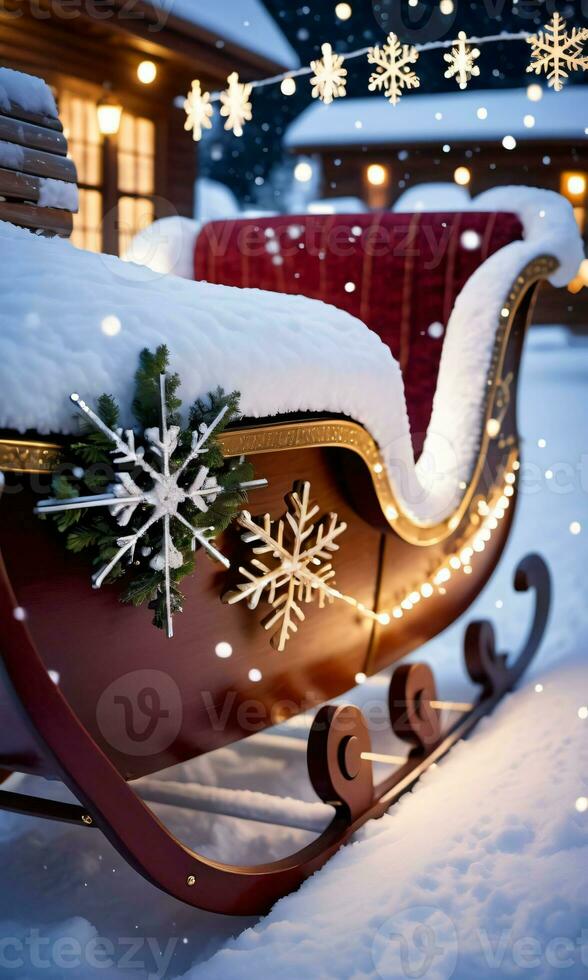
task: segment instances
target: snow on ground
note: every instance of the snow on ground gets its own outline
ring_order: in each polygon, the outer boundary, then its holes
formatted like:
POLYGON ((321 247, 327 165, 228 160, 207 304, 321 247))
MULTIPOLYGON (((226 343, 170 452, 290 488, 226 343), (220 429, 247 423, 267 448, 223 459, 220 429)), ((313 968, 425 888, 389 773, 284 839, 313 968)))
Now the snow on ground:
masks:
MULTIPOLYGON (((516 976, 577 980, 588 972, 588 813, 576 810, 576 800, 588 794, 588 720, 577 713, 588 701, 588 609, 583 591, 588 539, 588 458, 585 442, 588 420, 588 342, 569 344, 564 331, 536 332, 526 353, 521 402, 521 427, 525 440, 519 513, 501 567, 466 618, 493 617, 502 648, 515 649, 523 636, 531 609, 531 598, 513 593, 509 582, 518 559, 529 550, 541 550, 554 572, 554 608, 547 637, 526 679, 466 743, 458 747, 383 819, 368 826, 321 871, 259 922, 198 912, 157 891, 128 868, 99 833, 0 813, 0 976, 119 980, 128 976, 220 980, 274 976, 294 980, 307 976, 324 980, 401 980, 405 977, 466 980, 516 976), (584 525, 580 534, 569 533, 574 520, 584 525)), ((313 799, 300 752, 284 759, 257 749, 256 737, 165 774, 165 778, 313 799)), ((303 832, 160 807, 156 810, 186 842, 212 857, 248 864, 287 854, 309 837, 303 832)), ((435 668, 441 697, 466 698, 472 691, 459 664, 464 619, 417 653, 435 668)), ((349 695, 359 703, 385 696, 385 679, 380 676, 349 695)), ((57 789, 27 776, 20 788, 56 795, 57 789)), ((376 748, 396 748, 380 735, 374 740, 376 748)))

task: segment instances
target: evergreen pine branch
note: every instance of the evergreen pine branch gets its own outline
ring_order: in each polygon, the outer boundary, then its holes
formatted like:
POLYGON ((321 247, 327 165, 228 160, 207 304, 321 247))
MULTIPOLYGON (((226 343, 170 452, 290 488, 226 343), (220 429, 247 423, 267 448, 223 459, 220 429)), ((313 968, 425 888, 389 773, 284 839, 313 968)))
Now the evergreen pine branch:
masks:
POLYGON ((135 375, 135 395, 132 405, 133 414, 143 430, 150 427, 157 427, 161 425, 160 390, 160 376, 166 373, 166 392, 167 420, 169 425, 180 425, 180 420, 178 412, 182 401, 175 395, 180 384, 179 374, 167 374, 169 359, 169 351, 165 345, 160 345, 154 353, 146 349, 142 350, 139 359, 139 366, 135 375))

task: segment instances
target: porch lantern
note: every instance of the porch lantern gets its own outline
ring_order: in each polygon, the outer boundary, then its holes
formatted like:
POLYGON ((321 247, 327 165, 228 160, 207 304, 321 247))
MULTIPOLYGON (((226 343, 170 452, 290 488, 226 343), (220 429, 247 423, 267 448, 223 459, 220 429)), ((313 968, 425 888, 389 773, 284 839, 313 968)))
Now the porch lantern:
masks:
POLYGON ((113 136, 117 135, 119 130, 123 108, 119 101, 112 95, 107 92, 100 100, 97 105, 97 116, 99 129, 102 136, 113 136))

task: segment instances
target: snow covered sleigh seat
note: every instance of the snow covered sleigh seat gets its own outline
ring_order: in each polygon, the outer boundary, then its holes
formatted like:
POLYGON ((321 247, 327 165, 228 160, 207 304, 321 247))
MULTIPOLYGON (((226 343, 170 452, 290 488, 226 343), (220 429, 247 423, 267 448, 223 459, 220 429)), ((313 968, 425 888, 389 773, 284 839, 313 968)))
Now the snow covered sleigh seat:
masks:
MULTIPOLYGON (((582 252, 571 208, 557 196, 518 188, 507 195, 519 217, 503 218, 504 198, 487 194, 483 205, 500 216, 475 219, 489 257, 473 272, 460 235, 451 231, 449 255, 421 286, 405 270, 417 264, 414 256, 402 261, 400 275, 366 292, 373 309, 400 306, 400 356, 405 345, 409 373, 419 347, 426 353, 412 378, 437 376, 431 410, 431 382, 421 405, 410 396, 408 412, 428 433, 416 464, 401 369, 386 343, 352 314, 311 298, 182 280, 0 223, 0 465, 4 486, 0 509, 0 769, 62 780, 80 802, 76 806, 0 789, 0 807, 101 829, 138 872, 171 894, 200 908, 237 914, 261 912, 319 867, 368 817, 379 815, 512 687, 537 649, 547 618, 550 576, 538 556, 526 557, 516 570, 515 587, 539 592, 530 639, 514 663, 496 654, 490 623, 471 624, 466 633, 466 665, 481 695, 443 727, 432 672, 425 664, 399 665, 392 675, 389 703, 391 730, 411 746, 406 757, 374 755, 365 718, 357 707, 327 704, 362 678, 393 664, 462 615, 489 577, 507 541, 516 500, 519 465, 516 394, 522 345, 532 299, 542 278, 562 286, 575 273, 582 252), (153 626, 148 609, 121 604, 116 582, 93 590, 86 555, 66 550, 48 516, 52 507, 88 510, 79 498, 44 501, 56 474, 77 476, 72 459, 80 429, 69 396, 86 417, 104 392, 120 404, 120 429, 103 421, 116 472, 108 491, 91 499, 115 524, 135 510, 165 523, 161 555, 137 547, 133 561, 161 571, 169 588, 182 471, 168 450, 177 434, 168 406, 167 377, 158 380, 162 409, 156 427, 132 435, 132 380, 142 350, 168 345, 171 370, 179 373, 184 407, 218 387, 240 391, 243 416, 218 436, 226 467, 246 457, 266 484, 251 490, 246 507, 213 542, 229 569, 199 553, 213 546, 200 532, 194 571, 183 582, 183 611, 175 610, 173 640, 153 626), (310 779, 323 805, 249 798, 248 817, 306 828, 323 827, 290 857, 246 868, 211 861, 178 841, 143 802, 148 799, 235 814, 238 806, 219 789, 179 788, 153 778, 159 771, 243 738, 322 703, 309 731, 307 756, 310 779), (446 326, 443 342, 426 327, 437 320, 446 326), (374 786, 373 761, 384 765, 385 776, 374 786), (466 281, 454 303, 454 272, 466 281), (413 328, 409 294, 420 325, 413 328)), ((343 273, 354 304, 368 301, 355 263, 343 273)), ((208 438, 205 425, 192 436, 192 452, 208 438)), ((217 493, 198 470, 193 485, 217 493)), ((284 271, 285 261, 266 266, 268 276, 284 271)), ((319 257, 311 276, 330 266, 319 257)))
POLYGON ((318 215, 210 222, 197 236, 194 257, 195 279, 226 285, 257 288, 307 296, 330 303, 359 318, 387 344, 401 368, 413 445, 418 456, 421 452, 430 419, 445 331, 456 299, 477 268, 499 249, 522 238, 523 230, 519 216, 505 211, 472 211, 465 213, 364 214, 356 215, 318 215))

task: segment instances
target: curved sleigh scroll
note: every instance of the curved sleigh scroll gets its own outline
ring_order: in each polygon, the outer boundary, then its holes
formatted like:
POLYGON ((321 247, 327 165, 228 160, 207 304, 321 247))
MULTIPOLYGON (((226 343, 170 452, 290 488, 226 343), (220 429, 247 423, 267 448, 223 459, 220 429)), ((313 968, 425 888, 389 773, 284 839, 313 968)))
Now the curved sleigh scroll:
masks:
POLYGON ((490 621, 484 620, 470 623, 465 633, 465 664, 469 675, 474 682, 482 686, 484 698, 500 696, 513 687, 522 675, 535 655, 545 631, 549 615, 551 600, 551 577, 547 564, 539 554, 528 554, 517 566, 514 577, 514 587, 517 592, 535 591, 535 604, 534 617, 528 637, 518 657, 510 665, 508 655, 497 652, 494 628, 490 621))

